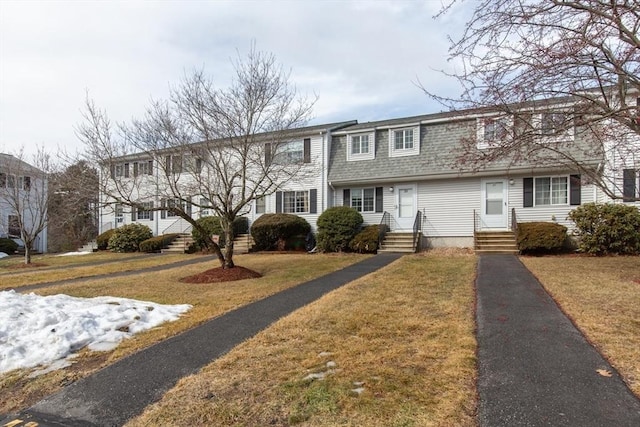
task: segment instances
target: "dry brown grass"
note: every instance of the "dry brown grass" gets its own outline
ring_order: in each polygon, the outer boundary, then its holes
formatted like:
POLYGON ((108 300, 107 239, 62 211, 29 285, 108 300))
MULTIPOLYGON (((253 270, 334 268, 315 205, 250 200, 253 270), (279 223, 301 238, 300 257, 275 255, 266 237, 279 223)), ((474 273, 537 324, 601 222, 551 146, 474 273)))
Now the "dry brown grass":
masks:
POLYGON ((97 254, 95 259, 92 255, 60 258, 75 258, 77 262, 65 262, 58 264, 56 257, 44 258, 36 262, 58 267, 63 266, 65 268, 57 268, 37 267, 13 270, 0 274, 0 290, 24 285, 44 283, 62 280, 66 280, 83 277, 88 277, 104 274, 135 270, 192 259, 201 255, 174 254, 147 256, 140 256, 140 254, 115 254, 107 255, 97 254), (94 265, 85 265, 91 262, 105 262, 104 264, 94 265))
POLYGON ((640 257, 521 257, 522 261, 538 278, 544 286, 584 334, 599 350, 621 374, 634 393, 640 398, 640 257))
POLYGON ((153 273, 147 273, 112 279, 88 279, 78 284, 50 287, 36 292, 42 295, 63 293, 74 296, 87 297, 106 295, 152 301, 167 304, 192 303, 193 307, 188 313, 178 320, 139 334, 123 342, 113 352, 103 353, 82 351, 75 364, 70 368, 60 370, 34 378, 28 378, 29 371, 19 370, 0 376, 0 413, 7 413, 23 409, 48 394, 71 382, 75 381, 125 356, 237 307, 265 297, 279 291, 351 264, 365 258, 361 255, 283 255, 258 254, 254 255, 239 255, 235 257, 236 263, 264 274, 262 278, 215 284, 188 284, 177 282, 182 277, 197 273, 218 264, 214 260, 209 264, 200 264, 153 273))
POLYGON ((475 256, 431 255, 407 256, 392 265, 343 287, 286 317, 208 366, 200 373, 184 379, 160 401, 127 425, 132 426, 177 426, 194 425, 237 426, 288 425, 323 426, 475 426, 476 395, 475 388, 476 371, 474 325, 474 294, 473 287, 475 256), (323 380, 304 379, 309 373, 330 372, 323 380), (361 394, 351 391, 361 386, 365 389, 361 394))

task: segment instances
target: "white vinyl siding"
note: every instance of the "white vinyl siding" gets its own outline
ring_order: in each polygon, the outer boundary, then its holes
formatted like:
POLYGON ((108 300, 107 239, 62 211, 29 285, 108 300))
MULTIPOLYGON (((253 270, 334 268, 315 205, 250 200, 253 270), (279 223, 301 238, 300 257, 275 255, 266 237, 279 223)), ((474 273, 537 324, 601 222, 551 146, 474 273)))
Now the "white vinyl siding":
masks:
POLYGON ((481 207, 480 192, 480 179, 460 179, 429 181, 418 183, 418 208, 423 214, 423 231, 427 237, 464 237, 473 236, 473 211, 479 212, 481 207))

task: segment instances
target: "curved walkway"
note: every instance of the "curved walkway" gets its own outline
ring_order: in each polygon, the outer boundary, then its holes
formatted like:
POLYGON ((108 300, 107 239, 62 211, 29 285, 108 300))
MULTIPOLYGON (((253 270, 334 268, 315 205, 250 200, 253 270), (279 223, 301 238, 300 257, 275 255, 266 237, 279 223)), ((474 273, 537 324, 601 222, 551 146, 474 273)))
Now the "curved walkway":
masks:
POLYGON ((488 427, 511 426, 530 426, 635 427, 640 426, 640 402, 631 392, 618 374, 567 318, 537 280, 514 255, 484 255, 479 258, 477 281, 477 331, 479 370, 478 390, 479 394, 479 425, 488 427), (611 378, 599 375, 597 369, 605 369, 612 373, 611 378))
POLYGON ((32 421, 34 427, 115 426, 123 425, 126 421, 142 412, 146 406, 160 399, 180 378, 194 373, 207 364, 228 352, 235 346, 258 333, 280 318, 303 306, 312 302, 327 293, 389 264, 399 258, 402 254, 379 254, 343 269, 283 291, 264 299, 239 308, 116 362, 44 399, 22 414, 4 419, 0 418, 0 426, 25 426, 32 421), (22 420, 22 423, 10 424, 16 420, 22 420))

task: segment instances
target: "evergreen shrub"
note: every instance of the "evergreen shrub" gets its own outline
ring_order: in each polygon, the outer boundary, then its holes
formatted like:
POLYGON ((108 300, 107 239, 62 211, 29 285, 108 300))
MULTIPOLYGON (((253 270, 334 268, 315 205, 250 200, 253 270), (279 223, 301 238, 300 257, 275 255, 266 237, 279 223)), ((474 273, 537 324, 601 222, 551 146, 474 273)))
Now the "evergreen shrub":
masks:
POLYGON ((152 237, 152 231, 148 226, 136 223, 131 223, 115 229, 108 243, 108 249, 114 252, 137 252, 140 248, 140 243, 152 237))
POLYGON ((356 210, 350 207, 342 206, 327 209, 319 217, 317 223, 318 229, 317 240, 319 249, 325 252, 336 252, 348 250, 350 241, 360 232, 363 221, 362 215, 356 210))
POLYGON ((263 214, 254 222, 251 228, 251 234, 254 240, 256 250, 283 250, 288 249, 287 244, 287 240, 293 242, 292 238, 296 236, 305 236, 311 231, 311 227, 305 219, 296 215, 280 213, 274 214, 263 214))
POLYGON ((578 207, 569 213, 569 218, 577 225, 574 234, 578 237, 579 249, 584 252, 597 255, 614 254, 640 254, 640 210, 633 205, 621 204, 603 204, 589 203, 578 207))
POLYGON ((350 243, 349 246, 352 251, 360 253, 376 253, 378 248, 378 244, 380 225, 371 225, 366 227, 359 233, 358 233, 350 243))
POLYGON ((565 245, 567 237, 567 228, 560 224, 549 222, 527 222, 523 223, 518 223, 517 242, 519 250, 523 252, 539 253, 548 252, 558 252, 562 250, 565 245))

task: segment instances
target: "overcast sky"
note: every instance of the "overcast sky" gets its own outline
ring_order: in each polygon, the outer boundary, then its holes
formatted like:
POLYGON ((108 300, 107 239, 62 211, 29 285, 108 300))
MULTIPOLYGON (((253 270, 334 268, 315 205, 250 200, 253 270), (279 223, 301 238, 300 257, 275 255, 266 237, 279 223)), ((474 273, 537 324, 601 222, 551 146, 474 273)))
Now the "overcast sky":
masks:
POLYGON ((415 84, 419 80, 428 88, 441 94, 456 95, 460 92, 454 82, 443 77, 437 70, 447 68, 447 35, 457 35, 465 22, 464 10, 460 6, 444 17, 432 19, 441 7, 441 0, 410 1, 51 1, 0 0, 0 152, 14 152, 24 146, 28 152, 41 145, 54 152, 59 146, 71 151, 82 150, 73 129, 81 120, 81 111, 86 93, 117 122, 140 116, 149 100, 167 98, 170 85, 178 83, 184 74, 200 68, 212 76, 218 86, 227 86, 233 71, 230 59, 245 55, 254 40, 258 50, 273 53, 284 67, 291 70, 291 80, 302 94, 319 95, 312 124, 356 119, 361 122, 437 112, 442 108, 429 99, 415 84))

